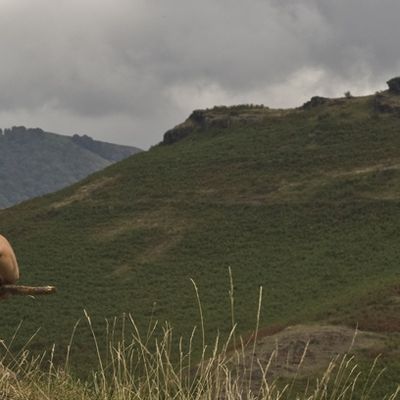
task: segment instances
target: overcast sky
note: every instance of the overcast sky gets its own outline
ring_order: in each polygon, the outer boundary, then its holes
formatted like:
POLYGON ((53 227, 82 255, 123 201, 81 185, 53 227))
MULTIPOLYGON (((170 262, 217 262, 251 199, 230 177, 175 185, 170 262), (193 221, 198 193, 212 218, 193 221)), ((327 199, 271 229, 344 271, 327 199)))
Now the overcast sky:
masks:
POLYGON ((367 94, 386 87, 385 80, 400 74, 399 25, 400 0, 127 0, 0 0, 0 127, 23 125, 65 134, 84 133, 98 139, 145 148, 160 141, 164 132, 185 119, 193 109, 241 103, 262 103, 271 107, 290 107, 300 105, 313 95, 340 96, 349 89, 353 95, 367 94))

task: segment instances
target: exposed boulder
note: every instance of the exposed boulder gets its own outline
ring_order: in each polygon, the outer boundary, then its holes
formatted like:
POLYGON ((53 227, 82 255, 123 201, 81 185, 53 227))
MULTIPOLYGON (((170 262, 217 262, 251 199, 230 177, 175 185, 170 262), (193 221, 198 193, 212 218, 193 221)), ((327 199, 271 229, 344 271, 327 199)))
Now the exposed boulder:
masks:
POLYGON ((330 99, 328 98, 317 96, 313 96, 309 101, 303 104, 302 108, 305 109, 313 108, 328 103, 330 99))
POLYGON ((347 96, 347 97, 343 99, 344 98, 329 98, 318 96, 314 96, 307 102, 303 104, 300 108, 304 110, 312 109, 321 106, 339 106, 344 104, 349 98, 353 98, 347 96))
POLYGON ((387 81, 387 83, 389 87, 389 91, 396 94, 400 94, 400 77, 395 77, 387 81))
POLYGON ((192 132, 194 131, 194 129, 193 125, 187 124, 183 124, 179 125, 167 131, 164 135, 162 143, 163 144, 169 145, 179 141, 187 136, 192 132))
POLYGON ((199 130, 204 130, 207 126, 207 119, 206 110, 194 110, 187 120, 181 124, 180 124, 169 130, 165 133, 163 139, 162 144, 166 144, 169 145, 177 142, 184 138, 193 132, 199 130))
POLYGON ((254 124, 261 122, 269 111, 269 108, 263 105, 245 104, 233 106, 216 106, 211 109, 199 110, 194 110, 187 120, 171 129, 165 133, 161 144, 168 145, 175 143, 179 141, 193 133, 201 133, 213 128, 220 130, 224 130, 236 125, 244 126, 254 124))
POLYGON ((194 110, 190 116, 189 117, 190 121, 191 120, 198 125, 204 127, 206 120, 206 111, 204 110, 194 110))

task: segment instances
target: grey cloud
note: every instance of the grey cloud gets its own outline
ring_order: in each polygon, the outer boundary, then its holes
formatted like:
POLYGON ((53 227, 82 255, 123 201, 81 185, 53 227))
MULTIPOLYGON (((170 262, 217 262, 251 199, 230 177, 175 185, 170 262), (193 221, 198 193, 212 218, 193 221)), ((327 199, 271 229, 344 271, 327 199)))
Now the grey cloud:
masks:
POLYGON ((46 129, 68 133, 83 132, 102 139, 146 147, 159 141, 163 132, 187 116, 193 108, 210 107, 219 102, 232 103, 241 101, 260 102, 273 106, 290 106, 299 104, 311 94, 342 95, 344 89, 362 93, 384 87, 384 80, 398 73, 400 58, 397 52, 397 40, 400 30, 397 20, 400 4, 393 0, 253 0, 249 1, 215 0, 58 0, 4 0, 0 2, 0 46, 2 57, 0 68, 0 115, 4 125, 15 118, 11 124, 35 124, 46 129))

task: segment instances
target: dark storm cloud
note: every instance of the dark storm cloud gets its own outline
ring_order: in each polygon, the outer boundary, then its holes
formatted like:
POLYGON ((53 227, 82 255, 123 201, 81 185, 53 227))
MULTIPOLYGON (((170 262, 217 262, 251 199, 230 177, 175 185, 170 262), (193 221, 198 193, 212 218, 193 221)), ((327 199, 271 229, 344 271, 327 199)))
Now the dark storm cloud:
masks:
POLYGON ((36 125, 46 129, 66 133, 83 132, 105 140, 147 146, 160 140, 163 132, 186 117, 193 108, 210 107, 215 104, 245 102, 261 102, 271 106, 295 106, 314 94, 337 96, 347 90, 360 95, 384 87, 384 80, 399 73, 400 61, 396 46, 400 31, 397 20, 400 10, 400 2, 389 0, 252 0, 248 1, 216 0, 193 1, 189 0, 0 0, 0 114, 3 126, 15 124, 36 125))

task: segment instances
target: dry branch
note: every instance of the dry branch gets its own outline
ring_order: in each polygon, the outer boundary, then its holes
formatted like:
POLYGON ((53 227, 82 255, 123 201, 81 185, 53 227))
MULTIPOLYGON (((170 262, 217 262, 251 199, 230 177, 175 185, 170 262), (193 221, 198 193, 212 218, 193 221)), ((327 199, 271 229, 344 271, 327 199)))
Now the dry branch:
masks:
POLYGON ((56 292, 56 287, 52 286, 47 286, 37 287, 31 286, 15 285, 8 284, 0 286, 0 295, 33 295, 31 296, 52 294, 56 292))

